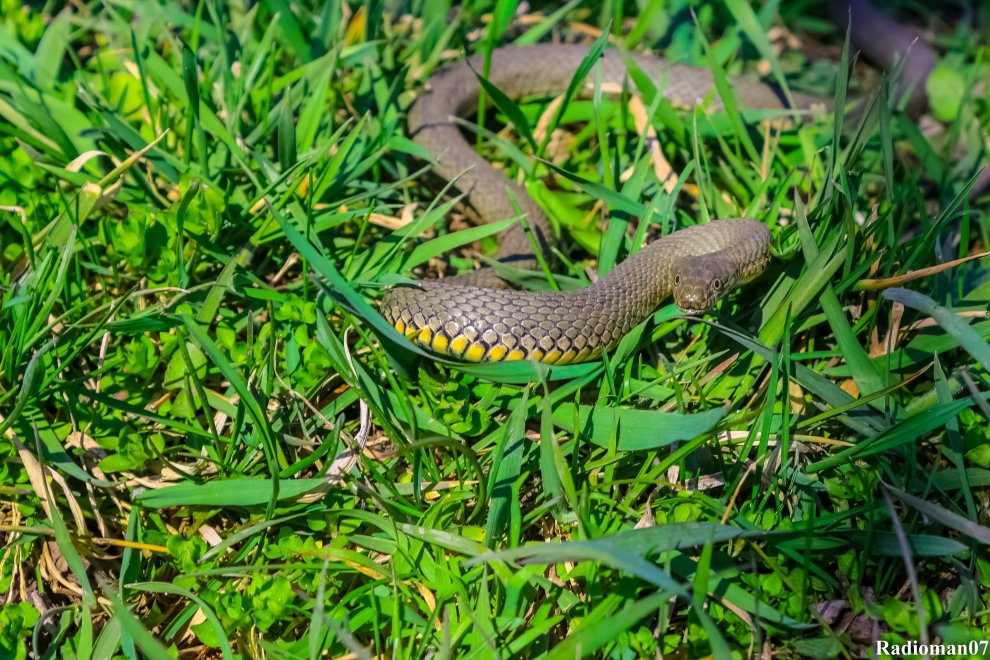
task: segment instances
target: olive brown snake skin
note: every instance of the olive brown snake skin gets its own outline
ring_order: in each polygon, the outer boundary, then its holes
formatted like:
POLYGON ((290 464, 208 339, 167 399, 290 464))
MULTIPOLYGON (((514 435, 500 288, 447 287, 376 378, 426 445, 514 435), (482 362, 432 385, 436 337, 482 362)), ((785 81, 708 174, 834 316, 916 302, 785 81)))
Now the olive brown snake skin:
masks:
MULTIPOLYGON (((509 290, 490 267, 457 277, 390 288, 382 301, 382 312, 390 324, 409 339, 431 351, 469 361, 534 360, 554 365, 585 361, 609 350, 671 294, 680 309, 696 313, 710 309, 723 294, 759 275, 770 261, 771 233, 762 222, 738 217, 692 226, 653 241, 592 285, 576 291, 540 292, 509 290)), ((428 91, 420 96, 409 111, 408 126, 414 140, 436 159, 434 170, 445 179, 454 180, 482 221, 492 222, 524 214, 533 239, 519 223, 502 234, 496 259, 519 268, 537 269, 534 243, 547 255, 553 239, 545 212, 524 190, 478 155, 452 119, 476 111, 480 85, 473 71, 482 71, 482 60, 475 55, 470 67, 462 61, 430 79, 428 91)), ((584 46, 548 44, 497 49, 492 55, 489 80, 511 98, 563 93, 588 50, 584 46)), ((631 58, 676 106, 694 106, 712 92, 714 82, 710 71, 671 63, 653 56, 632 53, 631 58)), ((851 9, 874 23, 872 29, 853 20, 852 39, 876 42, 877 29, 881 29, 890 43, 863 49, 889 67, 891 53, 905 53, 917 33, 890 21, 863 0, 853 0, 851 9)), ((752 109, 786 108, 780 95, 769 85, 737 78, 731 82, 739 105, 752 109)), ((900 81, 918 87, 934 66, 934 55, 916 43, 900 81)), ((621 53, 607 49, 601 61, 603 83, 623 83, 628 73, 621 53)), ((806 109, 823 100, 794 94, 796 109, 806 109)))

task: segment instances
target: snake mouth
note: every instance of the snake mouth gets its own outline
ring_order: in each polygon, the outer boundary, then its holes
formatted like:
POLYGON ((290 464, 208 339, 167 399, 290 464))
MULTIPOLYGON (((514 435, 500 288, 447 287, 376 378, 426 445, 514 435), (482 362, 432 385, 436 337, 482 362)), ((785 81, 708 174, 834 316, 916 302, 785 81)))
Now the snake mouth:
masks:
POLYGON ((684 307, 677 306, 685 314, 702 314, 706 313, 707 309, 684 307))

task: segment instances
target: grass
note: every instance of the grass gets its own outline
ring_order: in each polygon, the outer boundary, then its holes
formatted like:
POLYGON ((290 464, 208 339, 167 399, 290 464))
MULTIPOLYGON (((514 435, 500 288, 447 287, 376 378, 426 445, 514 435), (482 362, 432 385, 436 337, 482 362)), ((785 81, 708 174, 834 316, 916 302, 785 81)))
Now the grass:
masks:
POLYGON ((986 47, 976 31, 927 16, 945 63, 930 83, 935 105, 924 125, 904 115, 877 73, 858 62, 847 82, 842 41, 818 2, 695 6, 681 0, 636 14, 629 2, 576 2, 523 9, 514 1, 295 5, 132 1, 27 10, 4 1, 0 43, 0 525, 0 657, 438 657, 843 656, 862 654, 874 638, 958 643, 988 639, 990 429, 990 285, 987 198, 968 194, 987 150, 986 47), (548 371, 528 364, 466 365, 433 361, 388 329, 373 307, 385 284, 472 266, 498 229, 465 230, 451 193, 431 184, 420 149, 405 135, 404 110, 432 71, 467 48, 483 52, 498 44, 596 36, 714 69, 728 107, 718 114, 672 108, 635 70, 627 94, 571 100, 548 113, 547 98, 516 104, 492 93, 478 149, 520 177, 558 224, 563 239, 552 282, 573 287, 618 262, 645 237, 714 217, 751 215, 772 226, 780 255, 763 278, 699 320, 664 306, 602 361, 548 371), (880 89, 873 111, 861 118, 769 123, 733 104, 730 76, 764 74, 791 89, 841 98, 880 89), (664 181, 657 147, 676 178, 664 181))

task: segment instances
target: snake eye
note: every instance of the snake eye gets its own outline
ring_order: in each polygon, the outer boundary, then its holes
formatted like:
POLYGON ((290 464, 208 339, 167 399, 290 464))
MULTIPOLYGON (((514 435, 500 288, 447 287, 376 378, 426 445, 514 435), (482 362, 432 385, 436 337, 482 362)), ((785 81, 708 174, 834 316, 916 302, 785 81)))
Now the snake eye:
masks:
POLYGON ((717 278, 716 278, 712 281, 712 285, 713 289, 717 291, 721 289, 721 280, 717 278))
POLYGON ((674 282, 675 286, 676 286, 680 285, 681 279, 681 277, 678 273, 676 276, 675 274, 674 282))

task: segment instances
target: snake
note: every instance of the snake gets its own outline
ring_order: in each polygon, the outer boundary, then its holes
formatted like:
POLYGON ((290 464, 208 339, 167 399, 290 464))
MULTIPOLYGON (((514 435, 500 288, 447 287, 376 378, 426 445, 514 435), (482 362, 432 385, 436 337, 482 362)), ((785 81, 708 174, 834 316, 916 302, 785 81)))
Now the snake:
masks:
MULTIPOLYGON (((412 342, 436 354, 470 362, 531 360, 553 365, 585 362, 613 349, 628 332, 643 321, 669 296, 684 313, 706 313, 731 291, 756 279, 771 261, 772 233, 764 223, 750 218, 725 218, 686 227, 654 240, 584 289, 559 291, 512 290, 495 268, 487 267, 462 275, 389 287, 379 307, 390 325, 412 342)), ((538 251, 547 256, 555 243, 547 214, 525 190, 478 154, 462 133, 457 121, 477 110, 482 87, 476 73, 485 69, 483 55, 478 54, 434 74, 408 111, 407 124, 414 141, 434 158, 434 173, 454 183, 465 196, 467 205, 483 223, 524 216, 526 223, 515 223, 500 235, 496 262, 533 271, 541 267, 538 251)), ((575 44, 536 44, 496 48, 490 56, 488 81, 510 98, 558 95, 566 91, 589 49, 575 44)), ((676 63, 648 54, 605 49, 599 59, 602 85, 623 85, 628 77, 626 57, 636 64, 675 107, 693 108, 706 101, 713 112, 723 108, 711 71, 676 63)), ((735 101, 744 108, 806 111, 831 105, 826 99, 798 94, 785 95, 774 86, 743 78, 731 79, 735 101)), ((906 53, 916 34, 891 21, 884 27, 875 22, 888 20, 878 12, 868 15, 875 27, 900 36, 884 47, 906 53)), ((917 83, 935 66, 926 49, 918 49, 902 82, 917 83)), ((860 25, 850 33, 868 41, 871 31, 860 25)), ((854 4, 865 15, 872 6, 861 0, 845 0, 854 4)))

